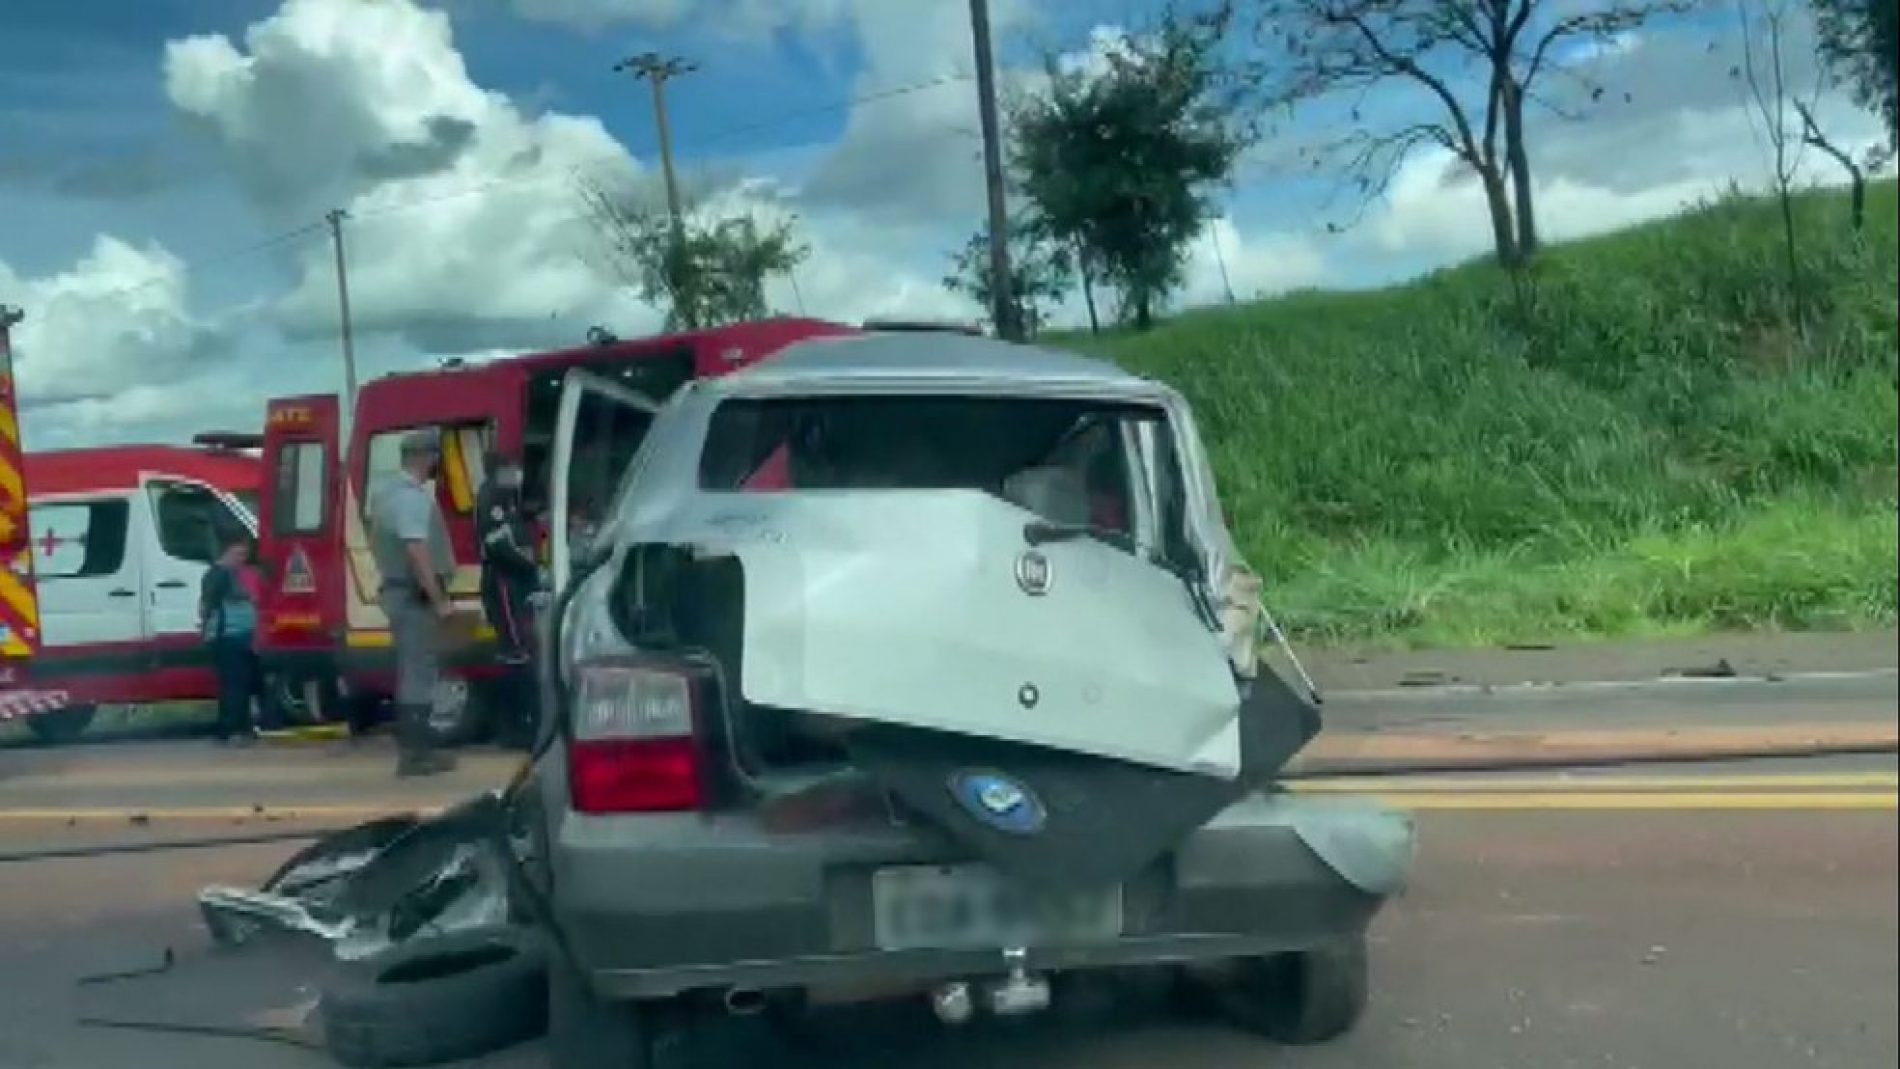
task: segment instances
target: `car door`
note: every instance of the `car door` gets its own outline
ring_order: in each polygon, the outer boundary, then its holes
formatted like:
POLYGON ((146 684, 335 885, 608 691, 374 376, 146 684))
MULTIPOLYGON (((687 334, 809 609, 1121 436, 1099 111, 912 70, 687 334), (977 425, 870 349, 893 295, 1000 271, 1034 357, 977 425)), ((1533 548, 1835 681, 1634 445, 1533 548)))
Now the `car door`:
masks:
POLYGON ((652 399, 600 376, 576 368, 564 377, 556 422, 550 467, 550 569, 554 590, 564 589, 577 554, 583 553, 606 516, 614 488, 646 436, 659 405, 652 399))
POLYGON ((198 482, 150 474, 142 478, 142 493, 149 525, 145 543, 144 598, 147 639, 159 698, 207 697, 215 693, 215 681, 199 634, 198 599, 203 576, 226 542, 233 537, 255 538, 248 515, 216 489, 198 482))

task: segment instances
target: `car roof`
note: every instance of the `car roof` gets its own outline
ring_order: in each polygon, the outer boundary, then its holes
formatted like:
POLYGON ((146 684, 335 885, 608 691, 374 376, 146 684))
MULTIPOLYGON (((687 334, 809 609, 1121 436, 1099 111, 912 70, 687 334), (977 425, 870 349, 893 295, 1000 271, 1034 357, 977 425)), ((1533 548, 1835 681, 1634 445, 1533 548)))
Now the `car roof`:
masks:
POLYGON ((748 394, 863 381, 888 382, 894 384, 975 384, 1062 388, 1102 389, 1147 394, 1164 388, 1106 361, 1052 349, 951 332, 907 332, 810 339, 789 346, 772 359, 708 384, 708 388, 720 393, 748 394))
POLYGON ((142 472, 198 480, 228 492, 258 491, 263 481, 263 464, 257 457, 223 450, 161 445, 127 445, 30 452, 24 456, 24 475, 28 496, 136 490, 142 472))

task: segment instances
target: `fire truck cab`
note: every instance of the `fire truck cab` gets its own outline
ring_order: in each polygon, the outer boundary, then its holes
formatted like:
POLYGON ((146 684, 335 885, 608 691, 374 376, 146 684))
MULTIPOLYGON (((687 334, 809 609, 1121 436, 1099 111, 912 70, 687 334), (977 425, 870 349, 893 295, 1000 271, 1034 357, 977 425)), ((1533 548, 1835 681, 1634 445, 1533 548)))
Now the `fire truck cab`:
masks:
MULTIPOLYGON (((261 611, 259 647, 267 675, 335 718, 346 715, 357 728, 369 724, 392 692, 394 659, 387 619, 376 601, 382 581, 369 550, 366 503, 371 485, 398 470, 400 437, 422 427, 442 435, 442 466, 434 487, 459 565, 448 590, 458 608, 478 613, 480 570, 473 510, 490 451, 521 461, 525 473, 524 506, 545 522, 567 522, 570 532, 584 532, 602 516, 621 472, 641 443, 653 412, 679 387, 692 379, 735 372, 805 338, 852 333, 852 327, 812 319, 778 318, 689 333, 625 340, 599 333, 590 345, 496 361, 386 376, 360 388, 347 432, 335 395, 276 398, 267 405, 262 461, 267 477, 260 507, 260 558, 266 591, 261 611), (548 518, 553 445, 565 379, 578 370, 651 402, 642 410, 586 393, 574 418, 579 431, 564 497, 570 515, 548 518)), ((458 741, 474 741, 487 733, 498 669, 493 628, 483 627, 473 644, 448 659, 434 704, 437 724, 458 741)))

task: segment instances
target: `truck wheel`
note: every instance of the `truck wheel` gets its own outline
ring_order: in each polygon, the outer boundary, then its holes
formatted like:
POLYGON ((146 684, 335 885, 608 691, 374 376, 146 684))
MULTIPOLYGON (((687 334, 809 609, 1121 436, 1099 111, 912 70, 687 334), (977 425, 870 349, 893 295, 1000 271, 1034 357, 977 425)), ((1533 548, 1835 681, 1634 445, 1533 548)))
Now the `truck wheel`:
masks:
POLYGON ((1238 1025, 1275 1041, 1291 1045, 1306 1045, 1328 1041, 1349 1032, 1362 1016, 1369 1000, 1369 968, 1366 938, 1359 934, 1309 950, 1236 961, 1211 983, 1211 993, 1222 1012, 1238 1025))
POLYGON ((317 677, 297 676, 282 673, 273 675, 267 680, 263 696, 267 721, 289 727, 301 724, 320 724, 336 720, 342 712, 342 702, 334 676, 317 677))
POLYGON ((484 690, 463 678, 445 676, 438 681, 432 702, 429 723, 442 745, 465 746, 485 741, 487 718, 484 690))
POLYGON ((70 743, 78 739, 86 730, 94 718, 96 706, 87 704, 69 706, 53 711, 30 716, 26 720, 28 728, 39 742, 46 745, 58 745, 70 743))
POLYGON ((335 1060, 354 1069, 383 1069, 433 1065, 476 1057, 532 1039, 546 1030, 547 961, 537 937, 523 929, 489 929, 413 939, 363 961, 344 963, 320 991, 319 1008, 327 1050, 335 1060))
POLYGON ((613 1002, 600 999, 573 965, 556 959, 550 963, 548 989, 548 1064, 551 1069, 689 1069, 690 1061, 684 1046, 688 1036, 683 1006, 676 1002, 613 1002))

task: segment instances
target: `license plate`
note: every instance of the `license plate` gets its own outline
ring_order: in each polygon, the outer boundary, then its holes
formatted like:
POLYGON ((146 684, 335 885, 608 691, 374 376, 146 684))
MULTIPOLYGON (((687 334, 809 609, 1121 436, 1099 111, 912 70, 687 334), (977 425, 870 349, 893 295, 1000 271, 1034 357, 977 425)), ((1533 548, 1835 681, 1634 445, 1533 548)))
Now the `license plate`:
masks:
POLYGON ((1114 940, 1123 932, 1123 904, 1120 886, 1082 892, 1052 893, 1025 886, 986 866, 911 866, 878 870, 872 878, 875 936, 880 948, 888 950, 931 949, 985 949, 1102 943, 1114 940))

